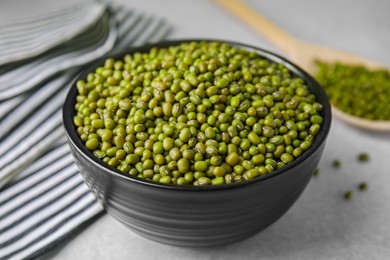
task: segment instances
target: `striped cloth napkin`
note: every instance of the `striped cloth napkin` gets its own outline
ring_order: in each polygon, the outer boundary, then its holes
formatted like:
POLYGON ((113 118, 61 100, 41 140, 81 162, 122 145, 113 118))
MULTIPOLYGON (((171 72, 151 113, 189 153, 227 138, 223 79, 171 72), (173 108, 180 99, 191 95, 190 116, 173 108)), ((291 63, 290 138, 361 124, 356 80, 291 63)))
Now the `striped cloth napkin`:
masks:
MULTIPOLYGON (((71 22, 58 31, 70 33, 56 41, 53 32, 47 32, 46 36, 32 42, 37 46, 48 37, 52 40, 39 47, 23 46, 32 52, 25 51, 22 45, 11 49, 8 53, 1 47, 10 44, 20 37, 33 41, 27 36, 21 36, 16 33, 3 35, 0 28, 0 117, 0 259, 32 259, 40 256, 71 236, 76 231, 103 212, 103 208, 99 205, 82 180, 75 165, 66 141, 62 123, 61 108, 69 88, 69 84, 82 67, 97 58, 128 47, 161 40, 168 32, 170 28, 163 19, 155 17, 117 5, 101 3, 87 0, 89 8, 79 10, 70 4, 61 4, 62 13, 58 6, 40 15, 28 17, 21 21, 14 21, 14 26, 22 31, 27 22, 31 24, 31 28, 37 31, 44 30, 38 26, 48 26, 46 20, 55 23, 74 17, 83 21, 84 30, 76 32, 71 22), (18 57, 14 51, 18 49, 23 50, 18 57), (32 28, 34 21, 37 28, 32 28)), ((80 0, 71 0, 74 5, 85 4, 80 0)))

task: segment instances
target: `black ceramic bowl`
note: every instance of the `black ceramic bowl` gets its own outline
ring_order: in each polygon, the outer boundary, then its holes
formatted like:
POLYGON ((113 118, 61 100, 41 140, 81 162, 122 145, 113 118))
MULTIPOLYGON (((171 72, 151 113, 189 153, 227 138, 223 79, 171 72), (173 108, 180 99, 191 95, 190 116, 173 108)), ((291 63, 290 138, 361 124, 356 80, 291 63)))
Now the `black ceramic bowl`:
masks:
MULTIPOLYGON (((268 59, 285 65, 295 74, 305 80, 311 92, 315 94, 318 100, 324 107, 322 114, 324 122, 312 146, 299 158, 281 169, 253 180, 230 184, 204 187, 194 186, 178 186, 155 183, 124 174, 107 165, 97 158, 84 146, 77 133, 73 121, 75 100, 77 93, 75 82, 72 86, 63 108, 63 118, 69 144, 76 163, 87 185, 107 211, 112 216, 129 227, 135 232, 149 239, 168 244, 180 246, 212 246, 226 244, 244 239, 259 232, 281 217, 294 203, 306 187, 321 157, 331 122, 331 112, 327 96, 324 91, 312 77, 287 60, 271 52, 239 43, 227 42, 236 47, 251 50, 268 59)), ((153 47, 165 47, 175 45, 193 40, 169 41, 132 48, 113 57, 120 58, 127 54, 138 52, 146 52, 153 47)), ((79 75, 75 81, 86 78, 86 75, 104 63, 105 57, 95 62, 86 70, 79 75)))

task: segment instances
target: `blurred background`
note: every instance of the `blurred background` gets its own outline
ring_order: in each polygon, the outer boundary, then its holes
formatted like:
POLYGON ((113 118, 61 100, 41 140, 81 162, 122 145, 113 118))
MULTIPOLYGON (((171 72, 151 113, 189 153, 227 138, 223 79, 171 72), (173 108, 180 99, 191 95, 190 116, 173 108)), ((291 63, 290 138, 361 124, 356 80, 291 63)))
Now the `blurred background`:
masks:
MULTIPOLYGON (((319 165, 320 175, 314 177, 303 194, 297 202, 280 220, 256 236, 235 244, 217 248, 202 248, 198 249, 173 247, 156 243, 145 239, 130 231, 107 214, 100 214, 87 224, 77 227, 67 239, 44 249, 44 253, 38 255, 42 259, 386 259, 390 253, 390 188, 390 134, 373 132, 357 129, 334 118, 324 154, 319 165), (364 164, 357 162, 357 154, 367 152, 372 160, 364 164), (343 197, 346 190, 352 190, 355 196, 347 202, 343 197), (368 190, 363 192, 357 189, 358 184, 364 181, 368 183, 368 190), (333 163, 337 159, 343 164, 337 169, 333 167, 333 163)), ((350 52, 370 59, 390 67, 390 17, 388 13, 390 6, 389 0, 294 0, 244 0, 252 9, 262 14, 294 36, 306 41, 350 52)), ((113 2, 103 1, 114 5, 118 10, 126 8, 133 12, 154 17, 155 27, 151 34, 143 40, 138 38, 139 45, 149 38, 155 40, 166 39, 207 38, 236 41, 271 50, 283 56, 283 52, 261 35, 254 31, 213 0, 161 0, 117 0, 113 2)), ((39 5, 34 5, 29 1, 1 0, 0 5, 0 30, 6 35, 11 35, 7 28, 15 28, 19 20, 35 12, 44 14, 39 5)), ((8 46, 4 37, 0 33, 0 50, 8 46)), ((0 73, 8 72, 16 66, 0 66, 0 73)), ((111 46, 111 49, 122 48, 127 44, 125 43, 111 46)), ((38 3, 50 5, 49 0, 42 1, 38 3)), ((6 127, 4 121, 0 121, 2 130, 6 127)), ((7 98, 0 105, 5 107, 7 98)), ((98 9, 89 11, 99 13, 98 9)), ((80 13, 79 19, 86 14, 80 13)), ((68 2, 63 2, 64 9, 68 2)), ((4 57, 9 54, 3 51, 4 57)), ((70 69, 64 67, 63 71, 70 69)))

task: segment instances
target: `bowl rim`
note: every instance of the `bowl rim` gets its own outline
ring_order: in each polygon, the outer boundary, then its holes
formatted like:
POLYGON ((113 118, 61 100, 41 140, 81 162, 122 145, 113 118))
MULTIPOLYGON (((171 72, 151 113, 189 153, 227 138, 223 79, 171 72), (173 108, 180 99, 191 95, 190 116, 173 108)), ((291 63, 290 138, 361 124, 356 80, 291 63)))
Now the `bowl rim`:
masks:
POLYGON ((73 80, 71 84, 62 108, 63 124, 69 145, 72 145, 83 158, 109 174, 136 183, 152 187, 171 190, 198 191, 211 191, 233 189, 266 181, 272 178, 275 178, 287 172, 309 158, 312 154, 316 152, 326 140, 330 130, 332 115, 331 109, 328 97, 325 91, 313 77, 294 63, 276 53, 257 47, 247 44, 229 40, 204 38, 191 38, 189 39, 181 39, 165 40, 153 43, 149 43, 139 46, 130 47, 104 56, 89 63, 73 80), (110 166, 95 156, 84 145, 76 131, 73 121, 73 117, 75 113, 74 105, 76 100, 77 91, 76 82, 80 79, 85 79, 88 73, 92 72, 98 67, 103 65, 106 58, 123 59, 125 55, 137 52, 143 53, 149 51, 152 47, 162 48, 179 45, 183 43, 189 43, 192 42, 219 42, 226 43, 234 47, 256 52, 262 57, 274 62, 282 64, 287 67, 292 74, 303 79, 308 87, 317 90, 316 100, 323 105, 322 115, 324 119, 319 132, 310 148, 292 162, 280 169, 275 170, 270 173, 248 180, 227 184, 200 186, 188 185, 166 184, 160 183, 150 180, 142 179, 122 172, 115 168, 110 166))

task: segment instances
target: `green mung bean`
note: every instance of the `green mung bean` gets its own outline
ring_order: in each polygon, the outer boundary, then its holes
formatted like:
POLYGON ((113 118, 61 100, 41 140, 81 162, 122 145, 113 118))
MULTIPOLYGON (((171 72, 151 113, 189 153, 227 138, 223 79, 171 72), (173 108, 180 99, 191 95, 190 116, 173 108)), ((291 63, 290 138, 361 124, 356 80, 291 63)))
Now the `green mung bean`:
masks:
POLYGON ((351 200, 353 196, 353 195, 352 191, 346 191, 343 195, 345 200, 351 200))
POLYGON ((341 166, 341 161, 339 160, 334 160, 333 163, 333 167, 336 168, 340 168, 341 166))
POLYGON ((366 162, 370 160, 368 159, 370 159, 368 154, 366 153, 360 153, 358 156, 358 160, 361 162, 366 162))
POLYGON ((364 191, 368 189, 368 184, 365 182, 360 182, 358 186, 359 190, 364 191))

